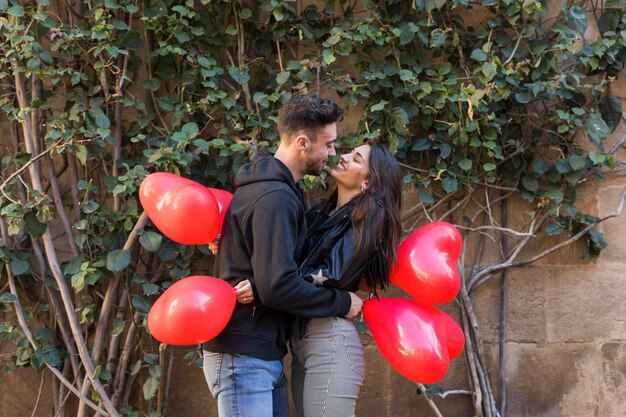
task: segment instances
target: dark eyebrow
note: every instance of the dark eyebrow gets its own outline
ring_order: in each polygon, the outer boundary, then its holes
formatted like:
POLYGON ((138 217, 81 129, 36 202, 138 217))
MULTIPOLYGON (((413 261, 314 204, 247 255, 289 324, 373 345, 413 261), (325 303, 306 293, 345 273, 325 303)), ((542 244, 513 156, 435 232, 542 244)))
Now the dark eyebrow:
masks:
POLYGON ((355 151, 356 155, 358 155, 360 157, 361 161, 364 161, 364 159, 362 155, 357 151, 355 151))

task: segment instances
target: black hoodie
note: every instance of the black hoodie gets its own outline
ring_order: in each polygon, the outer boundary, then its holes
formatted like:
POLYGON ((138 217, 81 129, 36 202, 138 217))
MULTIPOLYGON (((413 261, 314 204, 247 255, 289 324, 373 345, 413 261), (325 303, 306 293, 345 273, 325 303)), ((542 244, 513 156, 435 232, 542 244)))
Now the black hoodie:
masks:
POLYGON ((252 282, 255 299, 253 304, 236 304, 233 315, 226 327, 217 337, 202 345, 205 351, 242 354, 266 360, 282 359, 287 351, 286 347, 292 316, 315 317, 344 316, 350 310, 351 301, 349 293, 341 290, 318 287, 299 276, 297 260, 301 259, 301 252, 307 232, 302 195, 289 170, 283 163, 266 153, 259 153, 250 164, 243 165, 235 179, 236 190, 225 216, 214 275, 226 280, 233 286, 246 278, 252 282))

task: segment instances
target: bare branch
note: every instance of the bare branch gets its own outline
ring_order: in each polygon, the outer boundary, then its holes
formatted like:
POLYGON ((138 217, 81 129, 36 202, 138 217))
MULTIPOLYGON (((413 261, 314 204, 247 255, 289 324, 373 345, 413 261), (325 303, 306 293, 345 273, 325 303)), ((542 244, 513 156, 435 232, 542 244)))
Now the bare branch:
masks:
POLYGON ((32 414, 31 412, 31 417, 35 417, 37 409, 39 405, 41 398, 42 391, 45 378, 45 369, 41 372, 40 384, 34 408, 32 414))
POLYGON ((533 257, 526 260, 517 262, 510 265, 512 267, 527 265, 533 263, 542 258, 556 251, 577 241, 597 225, 611 218, 619 216, 623 210, 624 206, 624 200, 626 197, 626 187, 625 187, 620 197, 617 208, 614 212, 601 218, 597 221, 589 225, 569 239, 558 244, 533 257))
MULTIPOLYGON (((527 236, 536 237, 536 235, 525 232, 519 232, 515 230, 508 228, 496 226, 482 226, 471 228, 473 227, 468 227, 462 226, 455 224, 456 228, 470 231, 475 232, 480 232, 483 230, 494 230, 506 233, 506 234, 523 237, 527 236)), ((495 238, 492 237, 492 240, 495 241, 495 238)), ((488 233, 487 235, 491 237, 488 233)))
MULTIPOLYGON (((116 417, 120 416, 99 381, 95 376, 95 367, 89 356, 89 352, 75 313, 74 303, 66 281, 60 267, 50 230, 48 227, 42 236, 46 255, 51 270, 60 292, 73 336, 78 348, 81 360, 94 389, 99 396, 109 414, 116 417)), ((26 91, 22 75, 18 70, 14 69, 16 92, 20 109, 25 113, 24 118, 21 123, 23 131, 26 150, 32 154, 35 139, 28 115, 28 106, 26 98, 26 91)), ((39 167, 32 162, 29 166, 29 172, 33 187, 38 192, 43 192, 39 167)), ((13 62, 15 68, 18 64, 13 62)))
POLYGON ((546 210, 540 217, 534 217, 531 222, 528 235, 518 244, 514 250, 504 262, 491 265, 477 272, 473 273, 468 286, 469 290, 472 291, 484 283, 483 278, 490 276, 494 273, 498 272, 503 269, 512 266, 513 261, 527 244, 538 229, 545 221, 549 214, 546 210), (476 284, 480 282, 480 285, 476 284))
POLYGON ((5 193, 4 189, 9 182, 14 178, 30 167, 30 165, 34 163, 47 154, 63 140, 59 140, 54 143, 51 147, 40 153, 36 157, 32 158, 21 167, 9 176, 0 186, 0 191, 6 199, 14 203, 18 203, 13 200, 5 193))
POLYGON ((429 396, 426 388, 423 384, 419 383, 417 383, 418 388, 421 394, 426 401, 429 405, 437 417, 443 417, 443 416, 437 406, 434 402, 429 396))
POLYGON ((444 399, 449 395, 466 395, 473 396, 474 393, 472 391, 464 390, 449 390, 442 393, 435 394, 440 398, 444 399))

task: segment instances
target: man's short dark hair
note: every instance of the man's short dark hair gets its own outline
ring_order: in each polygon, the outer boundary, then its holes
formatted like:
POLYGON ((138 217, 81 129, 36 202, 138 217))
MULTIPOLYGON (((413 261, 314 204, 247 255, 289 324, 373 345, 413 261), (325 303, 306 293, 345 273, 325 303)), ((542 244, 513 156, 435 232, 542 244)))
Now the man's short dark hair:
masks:
POLYGON ((278 130, 281 141, 289 143, 298 132, 303 131, 308 136, 311 141, 316 141, 318 133, 324 129, 327 125, 340 121, 343 117, 343 110, 334 102, 328 99, 323 98, 311 93, 294 96, 284 105, 279 114, 278 121, 278 130))

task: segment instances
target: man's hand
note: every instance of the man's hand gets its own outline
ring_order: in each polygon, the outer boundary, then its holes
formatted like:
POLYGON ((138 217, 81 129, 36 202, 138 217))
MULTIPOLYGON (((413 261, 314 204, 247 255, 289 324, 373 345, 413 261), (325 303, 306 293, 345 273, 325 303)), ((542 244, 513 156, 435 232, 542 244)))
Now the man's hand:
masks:
POLYGON ((351 319, 356 316, 360 313, 363 306, 363 301, 355 294, 351 292, 350 291, 351 302, 351 306, 349 311, 344 318, 351 319))

